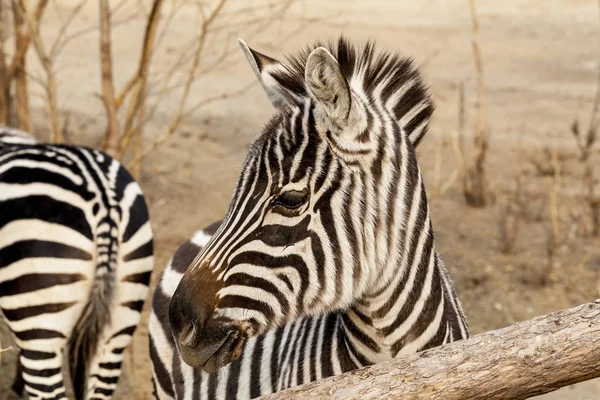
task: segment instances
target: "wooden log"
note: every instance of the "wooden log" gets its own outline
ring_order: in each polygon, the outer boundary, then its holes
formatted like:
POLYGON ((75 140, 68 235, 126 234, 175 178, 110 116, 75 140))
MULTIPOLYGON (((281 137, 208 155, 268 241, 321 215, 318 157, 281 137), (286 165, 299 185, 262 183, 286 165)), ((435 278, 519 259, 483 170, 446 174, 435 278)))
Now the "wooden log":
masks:
POLYGON ((592 303, 584 304, 574 308, 555 312, 511 325, 505 328, 477 335, 465 341, 461 341, 399 358, 263 397, 267 400, 308 399, 426 399, 434 400, 485 399, 522 399, 550 392, 565 386, 600 376, 600 299, 592 303))

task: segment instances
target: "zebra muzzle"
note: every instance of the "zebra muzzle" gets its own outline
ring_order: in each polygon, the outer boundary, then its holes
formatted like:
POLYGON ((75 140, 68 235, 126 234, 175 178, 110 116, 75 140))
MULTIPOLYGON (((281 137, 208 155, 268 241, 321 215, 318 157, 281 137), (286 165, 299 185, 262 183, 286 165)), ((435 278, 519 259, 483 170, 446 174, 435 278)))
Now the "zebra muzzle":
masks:
POLYGON ((181 332, 178 339, 180 352, 183 360, 192 367, 200 368, 206 372, 211 373, 237 359, 241 354, 245 338, 236 325, 229 326, 215 327, 206 327, 202 329, 191 328, 193 332, 181 332))
POLYGON ((208 268, 199 268, 195 270, 187 271, 174 294, 169 305, 169 318, 173 335, 182 358, 184 362, 195 368, 200 368, 207 372, 213 372, 235 360, 240 356, 244 341, 248 337, 247 330, 237 321, 215 315, 217 292, 222 286, 222 282, 218 281, 208 268))

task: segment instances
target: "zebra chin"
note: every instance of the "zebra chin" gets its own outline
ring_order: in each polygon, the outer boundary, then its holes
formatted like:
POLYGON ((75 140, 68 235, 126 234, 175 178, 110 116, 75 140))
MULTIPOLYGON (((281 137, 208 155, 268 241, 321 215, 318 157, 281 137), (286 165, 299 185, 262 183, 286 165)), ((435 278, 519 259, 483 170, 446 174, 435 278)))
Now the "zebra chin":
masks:
POLYGON ((236 360, 240 357, 246 337, 240 328, 236 325, 231 323, 219 326, 210 323, 202 329, 198 329, 191 324, 179 330, 179 333, 175 336, 178 349, 184 362, 195 368, 199 368, 208 373, 212 373, 226 365, 236 360))

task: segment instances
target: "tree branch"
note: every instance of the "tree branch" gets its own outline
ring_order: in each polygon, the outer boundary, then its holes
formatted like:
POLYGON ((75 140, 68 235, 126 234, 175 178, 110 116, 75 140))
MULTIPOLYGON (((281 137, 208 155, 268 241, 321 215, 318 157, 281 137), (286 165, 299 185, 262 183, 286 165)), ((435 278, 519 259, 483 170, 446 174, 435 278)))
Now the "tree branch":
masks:
POLYGON ((119 128, 115 103, 115 96, 112 65, 110 12, 108 0, 100 0, 100 51, 101 65, 102 87, 102 98, 105 108, 107 116, 107 124, 106 131, 102 145, 102 149, 112 156, 115 156, 118 150, 119 128))
MULTIPOLYGON (((45 85, 49 120, 49 126, 53 141, 61 144, 64 140, 60 126, 58 107, 57 85, 51 59, 50 58, 39 33, 39 25, 41 16, 40 3, 47 3, 47 0, 40 0, 35 13, 31 15, 28 9, 26 0, 19 0, 19 6, 22 13, 22 17, 25 19, 28 30, 27 40, 32 40, 38 57, 46 74, 47 85, 45 85)), ((23 68, 20 72, 25 73, 25 59, 23 59, 23 68)), ((31 125, 26 131, 31 132, 31 125)))
POLYGON ((168 127, 150 146, 136 156, 128 165, 129 168, 135 169, 141 160, 152 152, 159 145, 165 141, 175 132, 181 121, 184 113, 184 109, 200 62, 201 55, 204 49, 206 39, 209 33, 209 28, 224 7, 228 0, 220 0, 208 17, 204 19, 199 37, 198 44, 195 51, 192 65, 188 73, 182 96, 179 103, 176 113, 168 127))
POLYGON ((58 34, 55 40, 50 49, 49 54, 50 59, 53 60, 59 54, 58 50, 61 44, 65 39, 67 30, 76 17, 80 12, 88 0, 80 0, 80 2, 73 8, 65 22, 61 24, 58 34))
POLYGON ((468 0, 472 24, 472 47, 477 76, 477 134, 474 140, 475 147, 473 160, 464 172, 463 177, 463 194, 468 205, 479 208, 483 207, 489 202, 488 183, 486 175, 485 162, 485 158, 488 147, 488 142, 486 130, 485 109, 485 94, 483 69, 479 44, 479 25, 474 0, 468 0))
MULTIPOLYGON (((145 108, 146 88, 151 57, 152 57, 154 41, 163 0, 154 0, 152 8, 148 18, 142 47, 142 51, 138 65, 138 69, 133 80, 136 89, 130 102, 124 127, 124 132, 120 140, 119 149, 121 155, 125 152, 131 138, 134 134, 141 135, 141 127, 137 129, 133 129, 134 119, 139 118, 140 114, 145 114, 145 108)), ((123 98, 117 99, 116 107, 118 108, 123 98)))
POLYGON ((4 47, 5 43, 4 20, 4 1, 0 0, 0 124, 6 125, 8 124, 9 112, 10 84, 7 73, 7 68, 5 60, 5 54, 4 47))
POLYGON ((428 399, 435 400, 484 399, 488 400, 509 399, 522 399, 550 392, 571 384, 600 377, 600 299, 593 303, 584 304, 574 308, 555 312, 511 325, 505 328, 477 335, 465 341, 460 341, 372 366, 263 397, 267 400, 308 399, 428 399))
MULTIPOLYGON (((23 69, 24 61, 25 56, 29 47, 30 39, 30 35, 22 32, 21 34, 22 36, 19 43, 16 47, 16 52, 13 58, 10 66, 7 73, 9 80, 15 77, 15 74, 17 74, 19 69, 23 69)), ((40 0, 37 5, 33 18, 35 21, 39 21, 48 2, 48 0, 40 0)), ((15 3, 13 3, 13 7, 17 7, 15 3)), ((16 35, 19 35, 18 31, 16 35)))

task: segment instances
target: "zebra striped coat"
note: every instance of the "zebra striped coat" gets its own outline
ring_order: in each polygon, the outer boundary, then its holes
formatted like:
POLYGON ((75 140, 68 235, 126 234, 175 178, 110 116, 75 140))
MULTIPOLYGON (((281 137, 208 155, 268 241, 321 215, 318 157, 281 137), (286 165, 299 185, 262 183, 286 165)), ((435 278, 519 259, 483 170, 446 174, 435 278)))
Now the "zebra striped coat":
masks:
POLYGON ((61 371, 64 349, 68 348, 68 363, 76 399, 111 399, 120 374, 123 352, 128 345, 140 319, 140 312, 147 295, 150 275, 153 265, 153 239, 146 204, 139 186, 119 163, 101 152, 81 147, 37 143, 26 132, 0 127, 0 308, 20 350, 17 375, 12 389, 20 396, 24 390, 31 399, 67 399, 64 376, 61 371))
POLYGON ((342 39, 336 46, 316 46, 285 64, 241 45, 249 61, 278 112, 251 147, 227 213, 221 225, 200 232, 179 249, 165 273, 154 296, 150 332, 156 394, 159 399, 251 398, 464 338, 470 333, 453 285, 436 250, 422 177, 416 162, 415 148, 426 132, 433 105, 411 61, 386 53, 376 56, 370 44, 359 50, 342 39))

